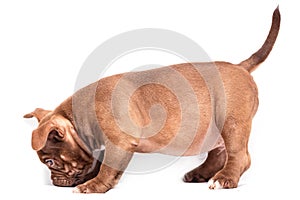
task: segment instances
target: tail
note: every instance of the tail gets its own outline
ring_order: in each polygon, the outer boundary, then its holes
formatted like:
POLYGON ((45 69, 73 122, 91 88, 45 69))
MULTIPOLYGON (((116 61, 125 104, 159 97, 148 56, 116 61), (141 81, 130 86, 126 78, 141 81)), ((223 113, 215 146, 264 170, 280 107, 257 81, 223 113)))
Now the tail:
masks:
POLYGON ((257 68, 259 64, 263 62, 268 56, 272 49, 277 37, 280 27, 280 14, 279 7, 277 7, 273 13, 272 24, 271 28, 269 32, 268 36, 263 45, 257 52, 252 55, 247 59, 243 61, 238 65, 240 65, 245 69, 251 73, 253 71, 257 68))

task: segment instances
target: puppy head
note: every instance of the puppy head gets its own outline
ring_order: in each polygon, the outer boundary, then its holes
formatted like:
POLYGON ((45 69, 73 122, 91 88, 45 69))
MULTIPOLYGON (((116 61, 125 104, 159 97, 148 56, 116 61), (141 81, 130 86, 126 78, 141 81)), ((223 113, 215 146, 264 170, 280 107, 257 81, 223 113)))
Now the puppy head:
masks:
POLYGON ((99 159, 94 159, 91 152, 87 149, 77 134, 71 122, 61 115, 53 113, 53 112, 41 109, 36 109, 36 110, 23 116, 26 118, 36 117, 39 123, 39 127, 32 132, 32 148, 37 151, 40 161, 46 165, 51 171, 51 178, 55 186, 75 186, 95 177, 99 171, 100 165, 99 159))

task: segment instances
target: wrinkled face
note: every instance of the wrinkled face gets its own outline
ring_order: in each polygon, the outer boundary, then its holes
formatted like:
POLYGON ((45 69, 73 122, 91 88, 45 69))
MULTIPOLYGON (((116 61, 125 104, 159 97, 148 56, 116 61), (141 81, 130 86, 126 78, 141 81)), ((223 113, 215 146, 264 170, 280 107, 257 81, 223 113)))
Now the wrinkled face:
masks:
POLYGON ((41 162, 48 166, 51 172, 51 178, 55 186, 75 186, 95 177, 98 174, 104 153, 102 151, 96 158, 95 160, 89 149, 87 149, 81 139, 79 138, 77 133, 71 122, 61 114, 39 108, 37 108, 32 112, 24 115, 24 118, 29 118, 36 117, 39 123, 39 127, 32 132, 32 148, 37 151, 37 153, 41 162))
POLYGON ((61 137, 58 131, 52 130, 49 134, 45 146, 41 150, 37 151, 37 153, 42 163, 48 166, 51 171, 51 178, 54 185, 59 186, 75 186, 95 177, 98 173, 101 164, 98 160, 93 158, 93 156, 88 154, 84 151, 70 138, 66 139, 61 137))

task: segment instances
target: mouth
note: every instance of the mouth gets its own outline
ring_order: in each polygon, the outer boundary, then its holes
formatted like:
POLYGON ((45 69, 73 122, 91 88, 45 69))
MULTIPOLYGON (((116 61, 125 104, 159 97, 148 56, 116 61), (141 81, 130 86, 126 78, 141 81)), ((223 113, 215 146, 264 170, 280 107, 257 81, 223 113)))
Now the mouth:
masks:
POLYGON ((101 151, 99 158, 100 159, 94 159, 92 163, 85 165, 82 169, 80 168, 74 169, 76 168, 69 168, 71 169, 73 173, 66 173, 66 172, 62 170, 54 169, 51 170, 51 174, 52 184, 56 186, 65 187, 73 187, 83 183, 97 176, 98 173, 100 169, 102 158, 103 160, 104 151, 101 151))
POLYGON ((72 187, 76 186, 85 182, 85 180, 77 178, 73 178, 57 177, 53 177, 52 180, 53 185, 61 187, 72 187))
POLYGON ((84 182, 83 180, 71 178, 59 177, 53 177, 52 180, 53 185, 63 187, 71 187, 75 186, 84 182))
POLYGON ((55 177, 52 179, 53 185, 58 186, 64 186, 62 187, 72 186, 73 182, 72 184, 73 181, 65 179, 66 178, 55 177))
POLYGON ((82 173, 78 173, 73 175, 74 176, 70 176, 60 173, 52 173, 51 177, 53 185, 63 187, 71 187, 76 186, 84 182, 84 177, 82 173))
POLYGON ((89 180, 95 177, 98 173, 100 168, 101 162, 95 159, 94 164, 93 162, 92 166, 87 167, 83 170, 80 170, 80 174, 79 172, 75 174, 73 175, 75 176, 70 177, 61 173, 52 173, 51 177, 53 185, 63 187, 73 187, 83 183, 88 180, 89 180))

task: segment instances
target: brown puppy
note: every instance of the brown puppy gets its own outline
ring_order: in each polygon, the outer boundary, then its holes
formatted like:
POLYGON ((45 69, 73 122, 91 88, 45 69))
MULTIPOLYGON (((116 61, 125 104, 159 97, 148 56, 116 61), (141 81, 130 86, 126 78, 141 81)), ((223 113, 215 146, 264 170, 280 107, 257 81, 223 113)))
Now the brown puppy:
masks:
POLYGON ((54 185, 63 186, 77 186, 74 191, 84 193, 104 193, 116 185, 127 166, 134 152, 158 152, 171 155, 186 156, 209 152, 205 163, 185 175, 184 182, 201 182, 210 181, 209 187, 213 189, 220 188, 237 188, 240 177, 250 166, 250 158, 247 147, 252 121, 258 106, 258 99, 257 88, 250 74, 256 67, 266 59, 274 44, 279 31, 280 23, 280 14, 278 8, 273 13, 272 27, 265 42, 261 48, 249 58, 237 65, 226 62, 200 63, 188 63, 170 66, 152 70, 120 74, 104 78, 78 91, 62 103, 53 111, 38 109, 24 116, 26 118, 37 117, 40 126, 32 132, 32 148, 37 151, 40 160, 48 166, 52 173, 51 177, 54 185), (104 159, 101 165, 99 156, 93 155, 93 151, 105 147, 104 159))

